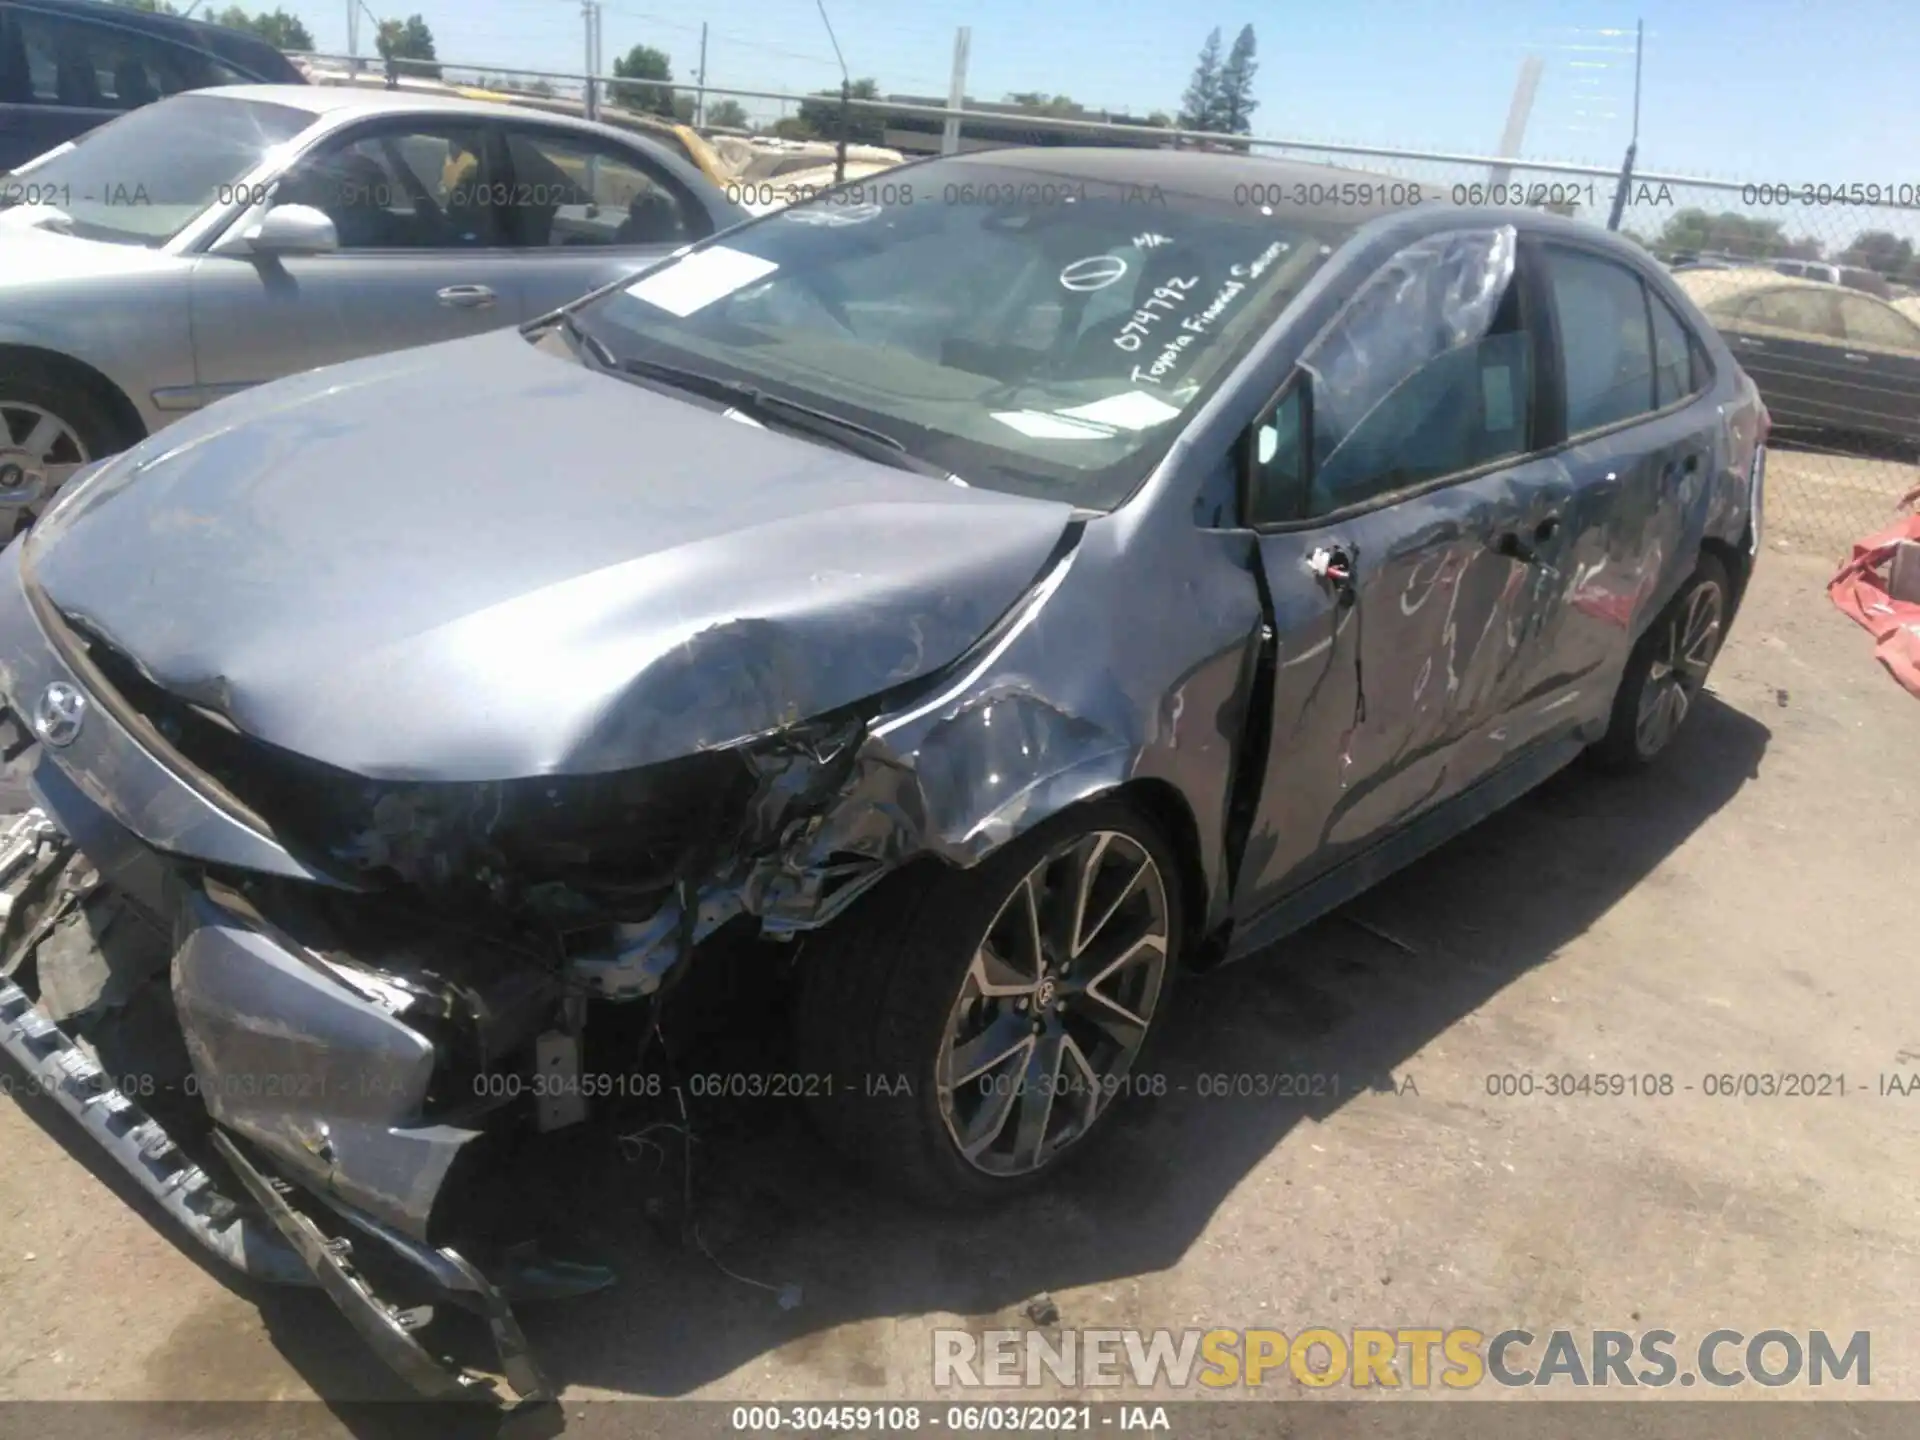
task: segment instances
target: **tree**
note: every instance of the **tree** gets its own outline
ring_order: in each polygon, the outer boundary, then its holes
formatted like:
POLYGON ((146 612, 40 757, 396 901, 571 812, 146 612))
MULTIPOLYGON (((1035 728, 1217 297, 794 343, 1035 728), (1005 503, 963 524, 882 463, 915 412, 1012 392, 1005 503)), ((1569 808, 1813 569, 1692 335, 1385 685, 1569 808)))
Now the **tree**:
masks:
POLYGON ((1217 26, 1209 33, 1183 99, 1179 117, 1179 128, 1194 130, 1212 130, 1219 108, 1221 80, 1221 32, 1217 26))
POLYGON ((554 85, 544 79, 505 73, 493 75, 483 75, 480 80, 480 88, 502 92, 530 94, 549 98, 555 94, 554 85))
POLYGON ((810 123, 799 115, 782 117, 775 121, 768 133, 779 139, 802 141, 819 138, 810 123))
POLYGON ((1209 128, 1224 133, 1247 136, 1251 131, 1250 119, 1259 102, 1252 95, 1253 79, 1258 67, 1255 58, 1255 36, 1252 24, 1246 24, 1236 38, 1224 67, 1220 70, 1214 122, 1209 128))
POLYGON ((178 14, 176 8, 165 0, 114 0, 114 3, 126 8, 146 13, 169 15, 178 14))
POLYGON ((311 51, 315 49, 313 37, 298 17, 281 8, 251 16, 239 6, 235 5, 209 17, 216 23, 226 28, 252 34, 283 51, 311 51))
POLYGON ((440 65, 428 63, 436 59, 435 45, 431 31, 421 15, 416 13, 405 20, 388 19, 379 22, 375 41, 378 52, 384 59, 411 62, 399 66, 399 73, 404 76, 440 79, 442 74, 440 65))
MULTIPOLYGON (((800 101, 798 118, 807 125, 812 138, 838 139, 840 132, 840 92, 836 90, 814 92, 814 96, 800 101)), ((880 144, 883 138, 884 122, 880 114, 866 108, 849 108, 847 140, 851 143, 880 144)), ((866 78, 852 82, 849 93, 853 99, 879 99, 876 79, 866 78)))
POLYGON ((1889 275, 1902 273, 1911 265, 1916 255, 1912 241, 1885 231, 1873 230, 1859 233, 1839 256, 1839 262, 1889 275))
MULTIPOLYGON (((610 87, 610 97, 614 104, 630 109, 671 118, 675 118, 674 91, 665 85, 644 85, 624 86, 616 84, 610 87)), ((669 55, 651 46, 636 45, 626 55, 615 59, 614 74, 628 79, 670 82, 673 78, 669 55)))
POLYGON ((750 120, 744 108, 737 100, 727 97, 714 101, 706 107, 705 122, 716 127, 732 129, 745 129, 750 127, 750 120))
POLYGON ((1667 220, 1654 244, 1661 253, 1676 251, 1719 251, 1752 258, 1770 258, 1784 253, 1787 245, 1780 221, 1757 219, 1734 212, 1722 212, 1713 216, 1697 207, 1679 210, 1667 220))
POLYGON ((1019 106, 1022 110, 1054 117, 1070 118, 1085 114, 1084 108, 1065 95, 1050 95, 1044 92, 1016 92, 1006 96, 1006 103, 1019 106))

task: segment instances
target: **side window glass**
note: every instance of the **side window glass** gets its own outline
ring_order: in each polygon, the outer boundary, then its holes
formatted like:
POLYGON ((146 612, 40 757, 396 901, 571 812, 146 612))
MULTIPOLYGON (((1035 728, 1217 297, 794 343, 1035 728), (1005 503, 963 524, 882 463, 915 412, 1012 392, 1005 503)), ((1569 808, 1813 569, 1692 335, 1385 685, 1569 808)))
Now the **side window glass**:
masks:
POLYGON ((130 110, 182 91, 241 81, 244 77, 197 51, 125 28, 17 9, 12 12, 26 67, 26 89, 31 100, 55 105, 130 110))
POLYGON ((1254 428, 1246 507, 1248 524, 1256 526, 1287 521, 1300 517, 1306 482, 1307 435, 1304 423, 1306 383, 1295 383, 1273 411, 1254 428))
POLYGON ((1655 406, 1654 367, 1646 291, 1633 271, 1610 261, 1557 247, 1548 249, 1548 273, 1559 323, 1561 368, 1565 383, 1568 434, 1577 435, 1649 412, 1655 406))
POLYGON ((1896 312, 1869 300, 1851 295, 1837 296, 1846 338, 1849 342, 1911 352, 1920 351, 1920 329, 1896 312))
POLYGON ((304 204, 320 209, 333 219, 343 251, 483 248, 497 244, 491 180, 482 132, 476 127, 452 126, 385 132, 335 144, 302 162, 280 185, 273 196, 275 204, 304 204))
POLYGON ((1832 292, 1810 287, 1771 291, 1755 297, 1741 314, 1745 322, 1817 339, 1836 340, 1843 338, 1841 327, 1832 292))
POLYGON ((1310 489, 1310 514, 1323 514, 1385 494, 1526 452, 1529 447, 1532 364, 1531 335, 1514 330, 1471 341, 1438 355, 1385 396, 1315 471, 1310 489))
POLYGON ((509 132, 507 144, 515 180, 507 197, 518 247, 530 248, 577 246, 676 246, 705 236, 709 230, 699 210, 684 200, 664 177, 644 168, 632 154, 582 138, 523 130, 509 132))
POLYGON ((1673 404, 1691 394, 1698 388, 1704 376, 1696 376, 1695 370, 1697 346, 1684 324, 1664 300, 1649 292, 1652 316, 1657 409, 1673 404))

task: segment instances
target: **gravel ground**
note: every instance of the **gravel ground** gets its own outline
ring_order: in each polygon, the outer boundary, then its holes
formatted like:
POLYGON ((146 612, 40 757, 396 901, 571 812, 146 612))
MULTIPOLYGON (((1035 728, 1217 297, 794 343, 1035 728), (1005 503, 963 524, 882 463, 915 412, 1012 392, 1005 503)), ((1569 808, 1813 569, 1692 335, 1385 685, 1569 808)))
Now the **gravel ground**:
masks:
MULTIPOLYGON (((1663 767, 1627 782, 1570 773, 1264 958, 1182 988, 1161 1064, 1174 1089, 1131 1108, 1112 1143, 1041 1196, 982 1219, 935 1218, 871 1198, 841 1178, 784 1102, 708 1107, 700 1115, 700 1239, 734 1277, 654 1219, 679 1186, 648 1151, 629 1161, 598 1140, 576 1171, 529 1178, 561 1192, 589 1243, 623 1269, 614 1292, 526 1315, 531 1338, 576 1399, 646 1396, 764 1399, 929 1397, 931 1328, 1017 1326, 1031 1297, 1050 1294, 1066 1326, 1408 1326, 1669 1328, 1694 1339, 1715 1327, 1874 1330, 1873 1395, 1920 1399, 1920 1221, 1911 1190, 1920 1103, 1875 1094, 1879 1075, 1920 1075, 1910 902, 1920 890, 1920 709, 1871 661, 1869 641, 1820 595, 1826 561, 1769 554, 1696 722, 1663 767), (1566 1070, 1673 1074, 1671 1098, 1491 1098, 1486 1076, 1566 1070), (1845 1098, 1707 1098, 1703 1075, 1786 1070, 1844 1074, 1845 1098), (1197 1075, 1282 1071, 1338 1076, 1338 1100, 1201 1098, 1197 1075)), ((239 1399, 321 1396, 334 1403, 402 1394, 315 1294, 243 1295, 126 1202, 43 1101, 0 1100, 0 1398, 239 1399)), ((348 1413, 309 1407, 300 1429, 365 1428, 348 1413)))

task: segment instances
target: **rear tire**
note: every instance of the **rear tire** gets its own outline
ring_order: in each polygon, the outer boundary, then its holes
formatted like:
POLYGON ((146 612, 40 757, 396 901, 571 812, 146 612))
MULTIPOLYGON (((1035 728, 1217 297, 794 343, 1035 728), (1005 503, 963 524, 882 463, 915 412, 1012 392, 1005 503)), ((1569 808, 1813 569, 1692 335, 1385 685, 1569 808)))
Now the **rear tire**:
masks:
POLYGON ((928 861, 896 873, 809 944, 801 963, 795 1047, 817 1125, 835 1148, 876 1183, 933 1206, 970 1206, 1010 1198, 1043 1182, 1100 1130, 1159 1031, 1180 959, 1183 918, 1177 864, 1157 827, 1125 800, 1111 797, 1065 811, 967 871, 928 861))
POLYGON ((1733 609, 1732 583, 1724 564, 1712 554, 1702 554, 1691 577, 1649 626, 1632 651, 1615 698, 1607 732, 1590 753, 1603 768, 1625 773, 1648 766, 1669 748, 1691 715, 1724 640, 1733 609))
MULTIPOLYGON (((0 377, 0 472, 17 467, 42 469, 59 482, 76 467, 118 452, 135 442, 106 400, 91 389, 31 361, 0 377)), ((42 510, 57 491, 57 485, 49 485, 34 507, 42 510)), ((14 532, 33 517, 22 511, 15 525, 11 516, 5 518, 14 532)), ((10 475, 0 476, 0 490, 19 482, 10 475)))

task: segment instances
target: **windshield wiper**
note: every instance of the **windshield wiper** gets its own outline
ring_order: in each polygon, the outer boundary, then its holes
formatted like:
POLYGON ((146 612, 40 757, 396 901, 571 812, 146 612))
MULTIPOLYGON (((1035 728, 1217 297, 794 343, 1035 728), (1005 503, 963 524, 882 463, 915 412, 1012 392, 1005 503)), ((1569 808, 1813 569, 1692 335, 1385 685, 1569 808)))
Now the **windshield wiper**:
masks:
POLYGON ((585 351, 599 366, 610 367, 615 365, 615 358, 605 345, 582 326, 571 310, 561 311, 558 322, 577 349, 585 351))
POLYGON ((622 373, 721 401, 754 418, 771 421, 837 445, 842 449, 910 472, 950 481, 959 479, 943 466, 911 454, 897 438, 839 415, 769 393, 751 385, 657 361, 625 358, 615 366, 622 373))

